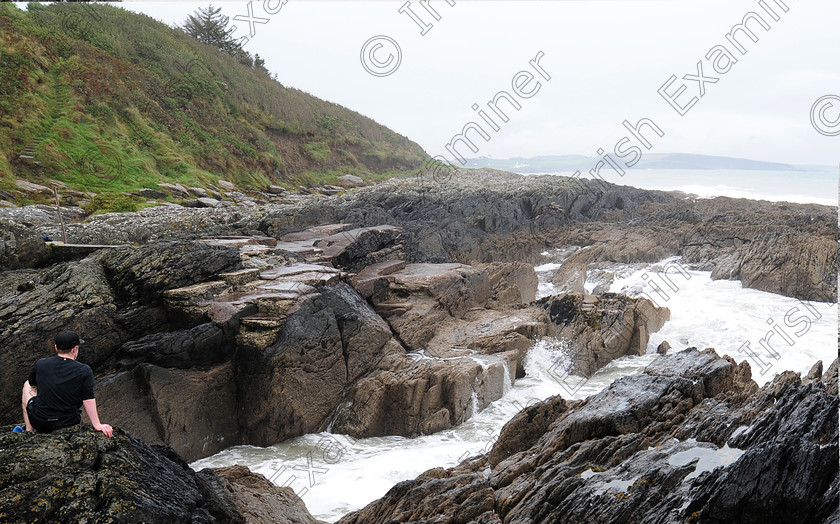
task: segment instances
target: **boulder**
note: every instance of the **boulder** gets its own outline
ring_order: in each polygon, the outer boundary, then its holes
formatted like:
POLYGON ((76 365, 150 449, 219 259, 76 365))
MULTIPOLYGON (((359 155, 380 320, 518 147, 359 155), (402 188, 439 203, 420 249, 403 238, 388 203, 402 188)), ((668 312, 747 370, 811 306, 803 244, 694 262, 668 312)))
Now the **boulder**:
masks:
POLYGON ((230 192, 235 191, 236 191, 236 186, 232 183, 228 181, 219 179, 221 180, 217 180, 218 185, 222 190, 230 192))
POLYGON ((244 519, 244 524, 260 524, 270 522, 277 524, 325 524, 311 516, 302 501, 290 487, 278 487, 259 474, 251 472, 246 466, 232 466, 230 467, 201 470, 198 475, 205 475, 218 493, 229 496, 233 504, 244 519))
POLYGON ((658 331, 670 317, 670 309, 657 307, 647 298, 635 299, 611 293, 599 296, 571 294, 543 298, 536 303, 547 311, 553 327, 551 333, 556 337, 568 341, 568 355, 572 363, 568 370, 556 370, 562 374, 568 373, 588 377, 611 361, 622 356, 645 354, 651 333, 658 331))
POLYGON ((180 184, 163 183, 159 183, 158 186, 164 191, 176 198, 188 198, 190 195, 189 191, 180 184))
POLYGON ((11 220, 0 218, 0 271, 4 271, 22 268, 31 268, 42 264, 48 260, 48 251, 40 234, 31 226, 27 227, 11 220))
POLYGON ((337 185, 347 188, 357 187, 363 185, 364 183, 363 179, 357 176, 348 174, 342 176, 337 179, 337 185))
POLYGON ((16 180, 15 183, 18 188, 23 191, 30 193, 36 193, 44 195, 53 195, 53 190, 50 188, 45 186, 22 180, 16 180))
POLYGON ((212 208, 218 207, 222 204, 218 199, 214 198, 206 197, 201 197, 195 200, 199 203, 197 207, 212 208))
POLYGON ((144 198, 155 200, 160 200, 165 199, 170 195, 163 191, 153 189, 149 188, 141 188, 138 193, 144 198))
POLYGON ((200 198, 205 198, 209 196, 207 190, 203 188, 199 187, 191 187, 187 188, 188 193, 189 193, 194 196, 200 198))
POLYGON ((671 347, 668 341, 663 341, 658 345, 656 350, 658 354, 662 355, 666 355, 668 351, 671 347))

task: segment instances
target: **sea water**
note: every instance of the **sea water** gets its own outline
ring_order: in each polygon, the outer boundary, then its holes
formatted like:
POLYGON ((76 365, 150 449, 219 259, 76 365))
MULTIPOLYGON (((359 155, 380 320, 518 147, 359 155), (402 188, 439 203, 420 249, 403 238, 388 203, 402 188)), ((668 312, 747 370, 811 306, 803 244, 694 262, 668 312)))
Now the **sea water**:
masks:
MULTIPOLYGON (((415 438, 385 437, 358 439, 327 433, 305 435, 270 447, 237 446, 191 464, 194 469, 242 464, 272 480, 276 485, 292 487, 315 516, 330 523, 384 495, 394 485, 435 467, 451 468, 468 457, 489 451, 504 424, 525 406, 554 395, 578 399, 597 393, 617 378, 640 372, 657 357, 654 349, 666 339, 674 352, 689 347, 714 347, 719 354, 729 354, 739 362, 747 360, 759 385, 770 381, 775 374, 788 369, 804 373, 819 359, 827 367, 837 356, 837 313, 835 304, 801 301, 775 294, 744 288, 736 281, 712 280, 709 272, 688 270, 675 258, 647 266, 620 267, 609 291, 650 297, 658 306, 670 308, 671 318, 658 333, 653 334, 644 356, 616 359, 587 380, 566 374, 569 357, 563 341, 543 340, 531 347, 525 362, 527 376, 516 381, 506 394, 457 428, 415 438), (660 281, 664 270, 676 290, 660 281), (662 295, 654 291, 650 282, 659 282, 662 295), (768 337, 776 326, 785 336, 778 332, 768 337)), ((553 293, 550 276, 558 264, 537 266, 541 297, 553 293)))
MULTIPOLYGON (((603 178, 608 182, 620 185, 629 185, 637 188, 670 191, 680 191, 701 198, 710 198, 721 196, 778 202, 805 203, 814 203, 834 206, 838 206, 838 166, 802 166, 797 170, 735 170, 713 169, 629 169, 623 177, 609 169, 602 170, 603 178)), ((573 176, 574 172, 541 173, 542 174, 568 176, 573 176)))

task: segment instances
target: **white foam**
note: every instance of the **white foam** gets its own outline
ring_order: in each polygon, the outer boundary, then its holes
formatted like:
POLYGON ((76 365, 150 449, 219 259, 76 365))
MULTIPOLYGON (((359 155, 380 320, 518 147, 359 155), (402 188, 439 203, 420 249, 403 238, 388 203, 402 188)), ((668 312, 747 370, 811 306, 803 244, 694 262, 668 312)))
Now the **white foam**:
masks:
MULTIPOLYGON (((715 348, 719 355, 728 354, 739 362, 747 360, 752 368, 752 378, 762 386, 785 369, 806 373, 818 359, 828 364, 836 358, 837 309, 835 304, 820 302, 802 301, 776 294, 746 288, 738 281, 720 280, 712 281, 710 272, 687 270, 690 279, 675 272, 669 272, 668 281, 678 289, 674 292, 661 278, 661 273, 645 269, 615 280, 609 291, 650 298, 657 306, 668 307, 671 311, 671 320, 658 332, 651 335, 647 350, 652 353, 662 341, 667 340, 675 351, 693 346, 702 349, 708 347, 715 348), (775 326, 794 343, 789 344, 778 332, 766 338, 775 326), (651 282, 657 283, 658 291, 654 290, 651 282)), ((673 258, 655 265, 661 268, 673 258)))
MULTIPOLYGON (((539 273, 544 272, 552 272, 560 268, 562 264, 558 263, 546 263, 541 265, 535 266, 535 272, 539 273)), ((550 255, 546 251, 543 255, 550 255)))

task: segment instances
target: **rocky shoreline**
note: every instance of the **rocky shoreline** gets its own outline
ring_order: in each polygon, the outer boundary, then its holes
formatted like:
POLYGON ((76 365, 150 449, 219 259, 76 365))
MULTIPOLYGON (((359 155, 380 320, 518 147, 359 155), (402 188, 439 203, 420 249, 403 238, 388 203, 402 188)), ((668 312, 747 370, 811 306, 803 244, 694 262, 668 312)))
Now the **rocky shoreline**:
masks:
MULTIPOLYGON (((813 204, 792 204, 729 198, 697 199, 680 193, 645 190, 554 176, 524 176, 488 169, 451 172, 444 177, 425 174, 355 189, 334 196, 280 195, 261 194, 260 205, 234 190, 223 194, 225 205, 207 208, 187 208, 169 203, 134 213, 98 215, 66 227, 69 244, 144 244, 157 241, 231 235, 266 235, 274 238, 329 223, 342 223, 355 228, 388 225, 402 228, 407 262, 538 262, 546 249, 565 246, 592 246, 586 263, 656 262, 670 256, 682 256, 693 268, 713 271, 713 278, 736 279, 748 287, 808 300, 834 301, 837 282, 837 208, 813 204)), ((3 235, 0 253, 0 268, 36 267, 50 262, 50 255, 40 237, 62 238, 55 211, 45 205, 0 210, 3 235)), ((70 208, 71 217, 84 213, 78 208, 70 208)))
POLYGON ((342 524, 371 524, 395 522, 604 522, 627 523, 745 522, 836 522, 840 514, 840 478, 838 474, 838 424, 837 361, 822 375, 816 372, 804 380, 792 372, 782 373, 762 389, 752 380, 749 365, 694 348, 655 360, 643 374, 621 378, 600 393, 585 400, 569 402, 557 396, 525 409, 507 424, 489 454, 468 459, 452 470, 432 469, 414 479, 397 484, 384 497, 338 521, 342 524))
MULTIPOLYGON (((74 328, 88 341, 80 359, 94 368, 101 417, 124 432, 191 462, 237 444, 269 445, 304 434, 328 430, 357 437, 430 434, 459 425, 493 401, 524 373, 523 357, 536 340, 546 337, 571 341, 571 372, 587 377, 617 357, 644 353, 650 336, 667 321, 671 312, 650 300, 580 289, 588 270, 609 274, 609 264, 657 261, 677 254, 693 267, 713 271, 713 277, 741 279, 744 285, 810 300, 835 300, 837 280, 837 209, 814 205, 778 204, 729 199, 693 200, 677 194, 614 186, 608 191, 553 177, 527 177, 479 169, 433 185, 429 177, 391 182, 328 197, 295 198, 257 206, 246 202, 202 208, 166 205, 128 214, 101 215, 67 225, 68 243, 112 245, 87 254, 43 241, 61 236, 49 207, 0 209, 0 337, 7 352, 0 373, 0 424, 18 424, 20 386, 35 359, 47 355, 52 334, 74 328), (535 301, 538 280, 532 265, 544 250, 575 246, 553 278, 567 293, 535 301)), ((620 391, 629 410, 598 409, 605 418, 591 436, 579 424, 563 431, 578 435, 550 453, 563 453, 585 443, 599 457, 583 486, 572 483, 561 488, 578 500, 602 501, 592 492, 601 468, 610 470, 643 449, 639 441, 663 448, 662 456, 688 451, 692 446, 669 443, 672 436, 746 449, 753 443, 730 438, 717 414, 693 408, 719 401, 734 410, 750 410, 737 421, 746 427, 771 408, 750 397, 759 393, 746 368, 708 352, 684 351, 648 367, 649 395, 620 391), (709 422, 721 431, 703 433, 695 426, 709 422), (647 430, 638 411, 657 423, 647 430), (594 451, 607 436, 620 440, 594 451), (681 432, 677 428, 694 417, 696 425, 681 432), (660 397, 647 399, 666 382, 660 397), (697 382, 716 384, 698 391, 697 382)), ((480 507, 476 522, 528 522, 544 520, 546 492, 533 491, 543 477, 527 477, 537 464, 523 459, 502 476, 522 487, 509 496, 510 482, 492 481, 518 452, 541 457, 536 443, 559 438, 553 429, 602 401, 568 402, 558 398, 527 409, 510 423, 491 453, 458 466, 464 483, 425 485, 439 473, 424 473, 412 495, 419 505, 408 513, 396 500, 406 495, 402 487, 343 522, 375 522, 406 518, 430 522, 473 511, 454 499, 442 504, 438 496, 460 490, 480 507)), ((276 509, 299 512, 300 501, 275 492, 249 472, 235 470, 206 482, 248 500, 256 496, 269 506, 251 507, 255 521, 216 508, 233 504, 205 494, 186 504, 192 509, 203 507, 218 522, 258 521, 276 509)), ((675 519, 681 504, 708 517, 708 501, 694 504, 686 493, 661 506, 657 500, 637 511, 675 519)), ((803 378, 800 398, 820 398, 819 386, 837 396, 836 363, 824 376, 803 378)), ((836 456, 837 424, 818 435, 803 435, 836 456), (824 433, 834 431, 834 449, 824 433)), ((817 473, 827 476, 837 494, 837 467, 817 473)), ((551 464, 569 479, 568 457, 551 464)), ((9 477, 16 490, 32 481, 9 477)), ((784 373, 785 380, 785 392, 799 379, 784 373)), ((772 489, 794 489, 781 477, 772 489)), ((606 505, 604 511, 624 515, 628 510, 606 505)), ((653 466, 628 464, 634 473, 653 466)), ((629 476, 616 468, 609 478, 629 476)))

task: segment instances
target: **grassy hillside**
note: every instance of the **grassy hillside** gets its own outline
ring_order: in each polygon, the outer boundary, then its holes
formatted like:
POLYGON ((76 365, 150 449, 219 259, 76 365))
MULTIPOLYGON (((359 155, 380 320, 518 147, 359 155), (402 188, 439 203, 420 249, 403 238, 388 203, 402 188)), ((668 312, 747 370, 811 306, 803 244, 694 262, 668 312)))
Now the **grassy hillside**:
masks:
POLYGON ((63 181, 73 190, 112 193, 156 186, 161 181, 201 187, 223 178, 243 187, 264 187, 270 183, 289 186, 326 181, 349 172, 367 178, 416 169, 427 156, 420 146, 362 115, 278 83, 262 71, 237 63, 234 59, 148 17, 110 6, 65 3, 48 5, 30 4, 27 12, 8 4, 0 4, 0 190, 16 195, 15 179, 44 183, 48 179, 63 181))

